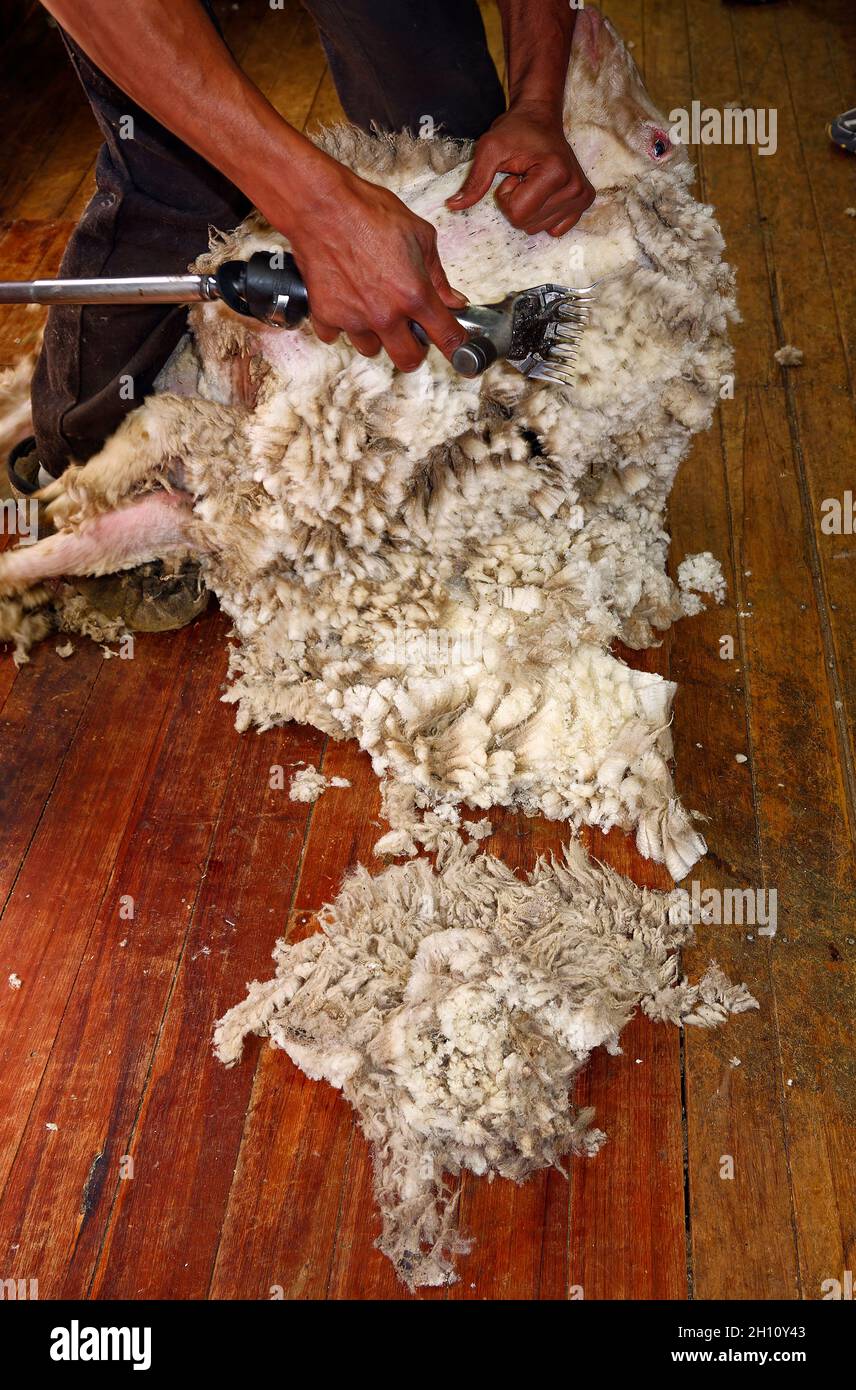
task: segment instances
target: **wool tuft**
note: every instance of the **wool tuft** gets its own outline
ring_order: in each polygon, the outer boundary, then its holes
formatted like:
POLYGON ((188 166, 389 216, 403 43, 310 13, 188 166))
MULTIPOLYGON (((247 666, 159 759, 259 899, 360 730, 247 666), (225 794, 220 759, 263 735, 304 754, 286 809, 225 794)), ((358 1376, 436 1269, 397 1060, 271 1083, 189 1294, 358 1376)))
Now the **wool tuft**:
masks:
POLYGON ((685 596, 685 607, 689 613, 694 600, 693 594, 711 594, 717 604, 722 604, 726 596, 726 584, 719 561, 708 551, 686 557, 678 566, 678 583, 685 596))
POLYGON ((336 776, 328 778, 318 770, 312 767, 305 767, 296 772, 291 779, 289 789, 289 796, 292 801, 308 803, 314 803, 324 791, 331 787, 336 788, 346 788, 351 785, 348 779, 336 776))

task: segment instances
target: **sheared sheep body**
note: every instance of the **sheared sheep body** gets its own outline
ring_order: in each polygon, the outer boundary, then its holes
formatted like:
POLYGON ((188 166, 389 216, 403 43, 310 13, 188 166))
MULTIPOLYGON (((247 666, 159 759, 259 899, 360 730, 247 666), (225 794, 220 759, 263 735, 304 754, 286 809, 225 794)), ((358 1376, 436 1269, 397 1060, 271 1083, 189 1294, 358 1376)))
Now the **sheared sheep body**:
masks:
MULTIPOLYGON (((671 683, 627 668, 607 651, 613 638, 640 647, 700 601, 666 577, 664 511, 669 489, 692 432, 708 425, 729 354, 725 328, 733 311, 732 280, 712 211, 693 200, 687 155, 675 149, 658 165, 649 149, 662 124, 620 39, 589 14, 578 26, 566 105, 569 136, 599 193, 596 205, 567 237, 529 236, 510 227, 490 197, 461 215, 446 210, 445 199, 461 183, 469 150, 451 141, 369 137, 347 128, 326 135, 331 150, 360 173, 387 185, 437 226, 441 255, 452 283, 477 302, 537 283, 599 284, 594 312, 581 342, 575 389, 528 381, 504 364, 467 382, 433 348, 417 373, 399 374, 385 356, 363 359, 344 341, 324 346, 306 326, 293 334, 264 329, 208 304, 193 313, 197 370, 187 352, 163 377, 178 387, 150 399, 87 466, 67 473, 54 490, 54 513, 70 525, 88 571, 92 516, 164 484, 193 512, 168 521, 170 536, 201 554, 205 578, 234 622, 230 693, 240 729, 297 719, 358 742, 371 753, 376 772, 409 793, 391 799, 404 823, 416 807, 437 804, 514 805, 558 819, 636 830, 640 847, 680 877, 703 850, 703 842, 675 798, 669 770, 671 683)), ((255 217, 218 243, 203 265, 286 243, 255 217)), ((124 517, 127 560, 111 549, 109 568, 134 563, 145 553, 130 508, 124 517)))
MULTIPOLYGON (((473 383, 457 378, 436 350, 412 377, 396 373, 386 357, 366 361, 344 343, 331 350, 308 335, 239 330, 214 306, 198 313, 196 330, 207 390, 221 393, 233 351, 261 363, 240 478, 265 490, 263 513, 272 554, 248 553, 247 575, 239 573, 228 538, 209 578, 237 625, 231 689, 240 728, 298 717, 338 736, 354 736, 371 752, 377 773, 409 786, 420 804, 516 805, 560 819, 637 829, 640 846, 680 878, 704 846, 675 799, 668 767, 671 684, 629 669, 605 651, 613 637, 638 647, 699 603, 665 575, 664 503, 692 431, 707 425, 730 356, 725 336, 733 289, 713 215, 691 198, 686 156, 658 168, 598 123, 601 90, 618 76, 638 102, 636 125, 649 118, 626 53, 616 44, 594 71, 584 50, 577 52, 569 90, 570 136, 599 187, 598 205, 562 240, 516 232, 489 198, 463 215, 448 212, 444 202, 462 181, 461 150, 438 142, 373 141, 350 130, 329 136, 330 149, 366 176, 388 184, 437 227, 441 255, 454 286, 483 303, 531 283, 599 284, 595 311, 581 344, 575 390, 530 382, 503 365, 473 383)), ((250 226, 223 244, 210 264, 278 241, 250 226)), ((194 496, 211 484, 201 471, 187 480, 194 496)))

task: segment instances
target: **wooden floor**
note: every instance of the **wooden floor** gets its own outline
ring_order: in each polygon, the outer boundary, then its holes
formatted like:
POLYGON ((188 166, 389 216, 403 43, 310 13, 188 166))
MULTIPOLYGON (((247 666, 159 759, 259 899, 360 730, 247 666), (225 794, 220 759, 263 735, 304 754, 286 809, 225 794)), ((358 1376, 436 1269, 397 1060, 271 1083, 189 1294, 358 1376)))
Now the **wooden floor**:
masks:
MULTIPOLYGON (((681 624, 642 662, 679 682, 675 728, 678 790, 687 805, 708 810, 710 854, 697 875, 704 885, 776 889, 780 929, 772 942, 741 926, 706 927, 684 963, 695 976, 713 955, 734 978, 746 980, 763 1007, 713 1034, 633 1022, 618 1058, 598 1053, 576 1090, 611 1138, 599 1156, 521 1186, 463 1178, 460 1221, 477 1240, 455 1287, 422 1298, 820 1298, 822 1283, 856 1267, 854 1180, 854 752, 856 708, 855 536, 821 531, 821 502, 855 492, 853 386, 856 285, 856 161, 829 145, 824 122, 856 101, 856 28, 849 0, 792 0, 759 9, 730 8, 715 0, 611 0, 606 9, 628 40, 660 105, 776 107, 779 149, 773 158, 722 145, 700 150, 700 196, 716 205, 739 280, 736 387, 682 469, 670 507, 675 558, 708 548, 723 560, 730 587, 726 607, 681 624), (802 369, 780 369, 772 354, 784 342, 805 350, 802 369), (720 659, 721 636, 734 636, 735 659, 720 659)), ((377 1232, 368 1150, 339 1094, 305 1079, 282 1054, 255 1043, 231 1073, 211 1059, 211 1026, 253 977, 268 977, 272 944, 286 923, 299 931, 376 838, 377 790, 366 757, 307 728, 237 736, 219 694, 225 670, 225 621, 213 613, 178 635, 137 639, 135 661, 107 660, 90 644, 62 662, 49 641, 21 671, 0 656, 0 1278, 38 1278, 40 1297, 318 1298, 408 1298, 372 1244, 377 1232), (354 790, 305 807, 268 788, 269 767, 302 759, 351 779, 354 790)), ((1 91, 0 277, 55 273, 64 242, 91 189, 97 130, 41 11, 23 3, 1 91)), ((230 43, 250 74, 297 126, 336 115, 337 100, 310 22, 295 2, 283 15, 261 0, 219 4, 230 43)), ((558 827, 507 815, 488 846, 522 868, 561 841, 558 827)), ((591 849, 641 882, 667 886, 665 873, 640 860, 627 839, 588 836, 591 849)), ((0 365, 12 363, 35 341, 39 313, 2 310, 0 365)), ((495 10, 485 6, 493 45, 499 37, 495 10)))

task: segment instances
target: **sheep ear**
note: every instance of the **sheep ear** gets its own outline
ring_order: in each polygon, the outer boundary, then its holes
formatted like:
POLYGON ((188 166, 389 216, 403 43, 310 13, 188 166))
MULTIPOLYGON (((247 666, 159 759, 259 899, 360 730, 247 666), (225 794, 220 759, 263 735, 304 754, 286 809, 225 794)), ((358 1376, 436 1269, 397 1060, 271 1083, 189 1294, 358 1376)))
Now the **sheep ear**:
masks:
POLYGON ((572 54, 577 66, 578 77, 581 65, 588 69, 590 79, 599 92, 616 83, 620 90, 625 90, 628 83, 644 89, 641 76, 630 52, 610 21, 594 7, 587 6, 578 13, 573 37, 572 54))
POLYGON ((575 57, 582 57, 596 73, 599 69, 610 48, 615 42, 615 36, 601 12, 595 7, 587 5, 577 13, 573 37, 572 52, 575 57))

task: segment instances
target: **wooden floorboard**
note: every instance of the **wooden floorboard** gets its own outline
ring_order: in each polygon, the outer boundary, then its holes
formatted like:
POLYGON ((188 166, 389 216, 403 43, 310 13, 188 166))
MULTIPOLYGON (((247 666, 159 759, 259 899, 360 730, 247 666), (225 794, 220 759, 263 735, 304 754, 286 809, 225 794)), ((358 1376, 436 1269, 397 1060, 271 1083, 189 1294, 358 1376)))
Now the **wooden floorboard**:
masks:
MULTIPOLYGON (((849 765, 847 769, 851 807, 856 793, 856 638, 848 610, 852 594, 853 526, 831 534, 823 525, 825 499, 844 500, 847 491, 853 492, 853 425, 854 355, 856 351, 856 277, 853 273, 854 220, 844 210, 856 202, 856 177, 852 161, 840 150, 830 159, 824 126, 826 92, 841 93, 835 67, 836 34, 835 13, 799 36, 792 10, 786 9, 778 16, 777 31, 789 96, 787 114, 792 160, 776 172, 778 177, 797 178, 807 190, 815 227, 800 241, 815 272, 800 298, 798 279, 790 267, 784 267, 779 278, 790 299, 798 298, 798 317, 793 331, 805 345, 806 367, 787 373, 792 418, 800 443, 801 461, 829 627, 828 641, 829 677, 849 765), (799 38, 799 59, 794 53, 799 38)), ((778 224, 781 237, 786 214, 784 210, 778 224)))
MULTIPOLYGON (((92 1289, 96 1297, 150 1297, 159 1293, 160 1276, 145 1254, 156 1243, 163 1264, 171 1270, 171 1291, 174 1297, 203 1298, 208 1292, 244 1126, 259 1045, 248 1047, 246 1061, 229 1073, 213 1058, 211 1040, 214 1023, 238 998, 241 982, 271 973, 270 948, 280 924, 288 919, 310 808, 290 801, 286 789, 271 787, 270 768, 283 760, 317 762, 323 739, 313 728, 278 730, 240 741, 229 735, 229 717, 223 712, 211 725, 205 756, 196 767, 190 759, 184 778, 210 776, 209 762, 231 759, 225 790, 154 1054, 143 1102, 128 1145, 135 1162, 133 1182, 113 1175, 109 1230, 92 1289), (181 1133, 175 1134, 174 1115, 182 1114, 181 1133)), ((162 853, 163 836, 149 837, 146 854, 162 853)), ((243 1291, 246 1297, 265 1296, 255 1283, 243 1291)))
MULTIPOLYGON (((125 838, 130 814, 151 773, 150 759, 158 744, 172 699, 181 657, 188 637, 176 641, 138 645, 135 661, 103 660, 93 682, 81 692, 84 707, 4 908, 0 944, 4 981, 14 972, 23 982, 20 989, 4 994, 0 1025, 0 1186, 8 1181, 79 972, 84 965, 90 933, 125 838)), ((8 717, 12 700, 22 721, 51 720, 51 707, 42 703, 36 680, 27 690, 20 676, 3 712, 8 717)), ((80 665, 95 659, 87 652, 80 665)))
MULTIPOLYGON (((3 1196, 0 1242, 15 1240, 21 1257, 37 1267, 44 1296, 80 1296, 86 1292, 117 1170, 130 1152, 129 1135, 150 1068, 151 1054, 171 989, 236 748, 226 736, 230 720, 217 695, 223 668, 222 636, 225 623, 199 622, 178 644, 165 639, 149 650, 161 653, 168 690, 149 679, 139 688, 146 656, 124 663, 135 668, 109 687, 105 671, 90 711, 104 730, 124 719, 130 732, 125 746, 113 739, 123 760, 109 770, 118 786, 128 788, 129 802, 115 806, 120 840, 104 848, 102 876, 84 868, 68 886, 66 897, 75 922, 60 917, 54 928, 65 932, 70 981, 34 1102, 3 1196), (145 723, 126 703, 129 698, 145 699, 147 685, 152 686, 152 730, 147 744, 145 723), (109 1110, 101 1108, 104 1095, 110 1096, 109 1110), (131 776, 131 761, 141 770, 131 776), (45 1134, 52 1121, 58 1131, 45 1134)), ((25 979, 32 1010, 50 1016, 52 994, 33 963, 25 979)), ((79 786, 77 767, 66 762, 55 797, 74 796, 79 786)), ((11 1064, 7 1080, 21 1091, 32 1069, 11 1064)), ((96 806, 83 804, 79 812, 97 824, 96 806)), ((119 669, 120 657, 108 664, 119 669)))
MULTIPOLYGON (((321 1297, 328 1291, 346 1203, 355 1190, 352 1174, 347 1179, 355 1120, 342 1097, 312 1083, 285 1058, 266 1049, 256 1077, 211 1289, 212 1297, 256 1297, 252 1290, 280 1286, 288 1297, 321 1297), (285 1117, 293 1112, 304 1121, 294 1125, 285 1117)), ((328 792, 317 804, 310 819, 291 916, 293 938, 314 927, 313 914, 332 897, 344 873, 357 862, 371 862, 371 849, 377 837, 378 789, 367 758, 349 744, 328 744, 322 764, 325 775, 348 777, 352 789, 328 792)), ((377 1228, 359 1244, 350 1295, 357 1297, 374 1264, 387 1264, 371 1245, 377 1228)), ((370 1193, 359 1204, 359 1219, 364 1223, 377 1221, 370 1193)))
MULTIPOLYGON (((856 162, 829 146, 824 123, 853 100, 856 30, 847 0, 742 8, 710 0, 605 0, 664 109, 683 103, 777 108, 779 151, 768 159, 743 147, 707 146, 698 151, 700 196, 715 205, 738 277, 735 389, 682 468, 671 500, 672 562, 706 548, 722 559, 729 589, 725 605, 675 627, 660 648, 628 658, 679 682, 674 729, 678 788, 685 804, 707 808, 710 853, 692 874, 703 887, 777 890, 780 931, 772 940, 746 924, 700 926, 684 967, 696 979, 712 956, 762 1004, 716 1033, 679 1032, 637 1017, 623 1034, 621 1056, 595 1055, 574 1091, 610 1136, 601 1154, 522 1184, 460 1179, 459 1224, 476 1241, 452 1289, 420 1291, 419 1299, 818 1298, 821 1282, 854 1267, 852 1026, 856 945, 854 535, 823 530, 821 504, 854 486, 853 374, 856 295, 854 257, 856 162), (804 349, 804 366, 784 370, 772 355, 784 341, 804 349), (723 661, 721 638, 734 637, 735 655, 723 661)), ((316 913, 355 862, 370 864, 379 824, 377 781, 364 754, 300 726, 238 737, 220 700, 226 624, 213 612, 183 634, 138 638, 133 661, 109 660, 84 641, 64 663, 48 641, 20 671, 0 657, 0 982, 17 973, 21 990, 0 988, 0 1250, 14 1273, 40 1278, 41 1296, 410 1299, 374 1243, 379 1231, 369 1148, 340 1093, 310 1081, 282 1054, 251 1040, 239 1065, 228 1073, 211 1056, 211 1027, 252 977, 266 978, 275 937, 316 930, 316 913), (308 808, 270 786, 270 767, 306 761, 352 781, 308 808), (134 920, 117 916, 125 897, 134 898, 134 920)), ((0 120, 16 133, 0 155, 0 274, 9 279, 52 273, 92 188, 99 136, 45 12, 32 6, 20 21, 0 92, 0 120)), ((337 120, 342 111, 309 15, 296 1, 280 11, 259 0, 216 4, 229 46, 271 101, 299 128, 337 120)), ((562 826, 495 813, 489 848, 524 871, 562 842, 562 826)), ((8 308, 0 316, 0 368, 36 348, 44 314, 8 308)), ((587 835, 589 850, 640 882, 667 887, 667 875, 641 860, 628 838, 587 835)), ((490 47, 503 74, 498 8, 483 5, 490 47)))
MULTIPOLYGON (((818 1297, 823 1282, 850 1267, 856 1246, 856 1198, 840 1156, 854 1138, 854 1104, 843 1077, 853 1063, 841 1025, 853 1000, 853 961, 846 949, 856 915, 852 746, 842 703, 853 672, 839 670, 838 616, 830 607, 826 575, 836 570, 835 551, 818 526, 821 498, 841 494, 853 472, 852 388, 833 286, 835 275, 823 252, 823 218, 811 196, 795 200, 785 183, 806 185, 814 140, 805 154, 796 122, 805 118, 806 79, 822 86, 829 52, 812 28, 799 55, 804 74, 794 95, 785 67, 779 26, 793 29, 793 15, 774 16, 773 30, 759 16, 735 37, 741 72, 754 74, 759 104, 778 98, 781 153, 756 165, 758 212, 765 219, 770 298, 781 339, 805 346, 805 368, 786 370, 781 400, 750 402, 748 419, 729 457, 752 512, 751 568, 762 577, 756 624, 748 626, 758 680, 750 685, 750 708, 756 728, 759 800, 762 857, 768 883, 779 885, 784 930, 771 959, 782 1048, 783 1092, 802 1289, 805 1297, 818 1297), (805 538, 800 556, 785 545, 785 536, 801 529, 805 538), (804 272, 797 276, 789 250, 798 238, 804 272), (782 465, 778 488, 769 479, 774 460, 782 465), (830 435, 845 452, 829 449, 830 435), (777 716, 774 729, 767 730, 773 708, 777 716), (759 459, 769 450, 766 470, 759 459)), ((832 179, 839 167, 837 152, 825 151, 832 179)), ((842 594, 852 602, 853 583, 842 594)))
MULTIPOLYGON (((685 967, 696 978, 713 956, 731 978, 746 980, 762 1011, 734 1018, 723 1031, 687 1030, 684 1046, 690 1216, 692 1290, 696 1298, 749 1297, 763 1287, 769 1297, 793 1298, 798 1288, 793 1212, 782 1109, 780 1048, 767 942, 751 927, 698 925, 696 946, 685 952, 685 967), (757 1239, 760 1212, 765 1241, 757 1239)), ((678 684, 674 731, 679 791, 686 804, 709 807, 710 820, 703 827, 711 852, 691 874, 702 889, 732 890, 763 885, 751 778, 734 756, 749 747, 743 659, 739 644, 733 659, 721 659, 721 639, 738 635, 735 562, 729 539, 729 512, 719 428, 697 441, 695 468, 681 470, 672 496, 672 553, 676 560, 696 546, 722 556, 729 589, 727 602, 680 626, 670 643, 670 675, 678 684)), ((722 402, 723 413, 735 403, 722 402)))

